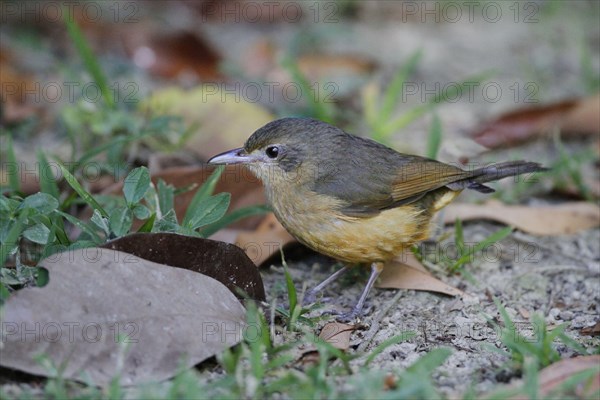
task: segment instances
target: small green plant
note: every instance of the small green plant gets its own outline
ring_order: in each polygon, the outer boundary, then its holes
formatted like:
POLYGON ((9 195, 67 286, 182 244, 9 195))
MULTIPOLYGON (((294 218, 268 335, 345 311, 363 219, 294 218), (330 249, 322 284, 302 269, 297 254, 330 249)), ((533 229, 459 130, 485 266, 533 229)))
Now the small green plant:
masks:
MULTIPOLYGON (((473 245, 465 243, 462 222, 459 218, 455 220, 454 243, 455 254, 449 255, 447 247, 438 245, 435 252, 431 254, 434 258, 433 262, 443 266, 448 274, 454 274, 459 273, 472 283, 477 283, 474 277, 465 267, 466 265, 472 263, 477 255, 483 251, 509 236, 515 228, 511 227, 505 227, 493 233, 480 242, 473 245)), ((415 256, 422 261, 429 261, 429 251, 426 255, 421 248, 417 247, 413 249, 415 256)))
POLYGON ((550 330, 542 316, 538 314, 534 314, 531 318, 531 327, 533 331, 533 337, 527 337, 520 332, 515 323, 510 317, 504 307, 497 298, 493 298, 502 320, 502 326, 488 318, 488 322, 494 326, 500 334, 500 339, 503 345, 507 348, 508 352, 494 347, 488 347, 492 350, 511 358, 512 367, 517 370, 523 370, 527 360, 532 360, 535 366, 538 370, 560 360, 560 355, 554 346, 557 340, 561 342, 570 349, 582 354, 587 354, 587 350, 564 332, 568 325, 567 323, 562 324, 550 330))
POLYGON ((591 52, 590 47, 586 42, 585 38, 581 38, 581 54, 580 58, 581 72, 580 74, 582 82, 581 83, 585 92, 591 95, 596 94, 600 88, 600 75, 594 65, 591 52))
POLYGON ((554 173, 555 187, 565 187, 570 185, 574 185, 583 198, 590 202, 596 200, 590 189, 584 179, 582 173, 584 164, 592 162, 597 159, 596 152, 592 149, 586 149, 575 155, 567 151, 561 140, 558 134, 554 136, 554 143, 558 152, 559 156, 558 160, 552 165, 551 169, 554 173))
MULTIPOLYGON (((440 104, 452 99, 456 99, 470 87, 474 84, 484 81, 491 74, 487 73, 471 77, 460 83, 451 85, 428 101, 423 104, 414 107, 398 116, 393 116, 405 92, 409 77, 414 73, 422 55, 422 51, 420 50, 412 54, 405 64, 397 72, 383 94, 379 87, 373 85, 363 93, 363 112, 372 138, 377 141, 389 144, 392 135, 401 130, 419 118, 432 111, 440 104)), ((439 123, 434 118, 429 136, 428 154, 432 154, 439 145, 442 128, 438 129, 439 123)))
POLYGON ((284 268, 284 272, 289 306, 287 310, 281 307, 276 308, 276 312, 286 321, 287 331, 293 331, 299 329, 298 322, 311 327, 320 319, 319 317, 309 318, 303 316, 313 310, 315 306, 308 308, 302 307, 302 303, 298 301, 297 291, 293 281, 283 254, 282 248, 281 251, 282 264, 284 268))
POLYGON ((312 117, 331 124, 335 123, 335 109, 332 102, 328 102, 327 97, 319 96, 320 91, 315 89, 300 70, 296 61, 289 57, 288 57, 283 60, 282 65, 291 75, 292 81, 298 84, 300 89, 300 92, 306 94, 305 98, 308 99, 307 104, 307 114, 312 117))
MULTIPOLYGON (((112 196, 104 205, 87 191, 64 165, 58 164, 63 176, 78 197, 94 211, 88 221, 84 221, 64 211, 73 200, 73 196, 66 196, 61 204, 56 182, 41 170, 40 176, 47 175, 41 186, 47 192, 40 192, 23 198, 18 195, 7 197, 0 194, 0 210, 2 210, 0 234, 0 282, 4 287, 31 284, 38 276, 38 269, 34 267, 40 259, 65 250, 95 246, 133 232, 135 219, 141 222, 136 232, 174 232, 192 236, 205 237, 240 218, 265 212, 266 206, 248 206, 223 218, 229 206, 230 193, 213 194, 216 183, 224 168, 218 167, 197 191, 180 225, 174 207, 175 189, 160 179, 156 186, 151 182, 148 169, 144 167, 133 169, 124 180, 123 197, 112 196), (66 228, 67 224, 77 227, 81 233, 77 237, 71 238, 66 228), (16 268, 3 268, 9 256, 13 259, 16 268), (24 246, 22 240, 26 240, 31 246, 24 246), (36 252, 28 252, 31 248, 36 252)), ((40 162, 40 169, 45 164, 40 162)), ((46 159, 40 155, 40 160, 46 159)))
MULTIPOLYGON (((589 147, 576 151, 571 151, 566 148, 561 139, 558 133, 553 136, 553 144, 558 157, 550 166, 548 171, 544 172, 545 180, 551 180, 553 188, 570 191, 575 190, 583 199, 593 202, 598 200, 590 187, 590 181, 586 181, 583 174, 585 167, 598 161, 598 157, 596 152, 593 148, 589 147)), ((536 186, 540 186, 538 179, 529 178, 531 179, 519 179, 507 189, 498 192, 493 195, 505 203, 516 203, 521 199, 529 196, 536 190, 536 186)))
POLYGON ((435 399, 442 399, 441 395, 436 389, 432 381, 431 376, 433 372, 437 367, 441 366, 452 353, 451 349, 439 348, 431 351, 420 358, 405 371, 400 376, 397 392, 393 394, 398 398, 412 398, 435 399))
MULTIPOLYGON (((531 318, 530 322, 533 332, 533 337, 525 336, 520 332, 516 323, 511 319, 506 310, 497 298, 493 298, 497 307, 502 321, 502 325, 496 323, 493 319, 486 316, 488 321, 500 335, 500 340, 508 351, 487 345, 488 350, 499 353, 510 359, 510 368, 523 375, 523 381, 521 385, 498 389, 489 394, 487 398, 509 399, 523 395, 531 399, 540 398, 540 389, 539 376, 540 370, 560 360, 560 355, 554 346, 556 341, 579 353, 584 355, 588 354, 587 350, 564 332, 567 327, 566 323, 550 329, 541 315, 535 313, 531 318)), ((600 366, 575 373, 543 398, 581 398, 581 394, 575 395, 577 388, 588 387, 594 378, 600 371, 600 366)))
POLYGON ((457 259, 449 265, 448 271, 451 273, 465 273, 464 267, 467 263, 471 263, 475 255, 480 252, 509 236, 515 228, 511 227, 505 227, 495 232, 480 242, 472 246, 465 245, 462 223, 461 219, 457 219, 455 223, 455 243, 458 254, 457 255, 457 259))
POLYGON ((428 135, 427 149, 426 156, 429 158, 435 159, 436 158, 440 148, 442 139, 442 130, 441 121, 437 113, 434 112, 428 135))
POLYGON ((72 172, 76 173, 92 160, 96 163, 96 172, 108 173, 120 180, 128 171, 127 165, 137 158, 141 149, 145 147, 154 150, 171 151, 179 148, 193 130, 193 126, 186 129, 181 118, 168 115, 149 115, 144 111, 138 109, 138 84, 134 82, 110 84, 99 62, 73 18, 66 18, 67 31, 89 75, 98 89, 100 101, 92 101, 83 97, 76 99, 61 110, 62 124, 71 144, 71 161, 74 166, 72 172))

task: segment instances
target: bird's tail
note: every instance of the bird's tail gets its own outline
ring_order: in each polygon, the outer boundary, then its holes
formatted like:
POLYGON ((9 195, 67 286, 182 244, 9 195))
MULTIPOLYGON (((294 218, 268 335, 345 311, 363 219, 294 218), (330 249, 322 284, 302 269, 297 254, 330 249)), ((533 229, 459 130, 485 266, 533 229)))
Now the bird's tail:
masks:
POLYGON ((454 183, 451 185, 461 186, 460 189, 464 189, 466 188, 478 191, 482 193, 491 193, 496 190, 482 184, 487 182, 494 181, 508 177, 515 176, 527 173, 548 171, 548 168, 543 167, 541 164, 535 162, 519 161, 509 161, 496 164, 493 164, 482 168, 474 170, 469 178, 454 183))

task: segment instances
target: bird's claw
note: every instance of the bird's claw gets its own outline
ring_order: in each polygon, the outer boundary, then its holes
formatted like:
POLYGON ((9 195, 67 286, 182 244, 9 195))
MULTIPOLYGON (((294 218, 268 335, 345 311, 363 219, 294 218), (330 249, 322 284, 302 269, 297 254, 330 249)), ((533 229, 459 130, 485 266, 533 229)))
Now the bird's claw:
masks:
POLYGON ((362 315, 361 309, 353 308, 352 310, 348 312, 342 313, 335 312, 336 317, 336 321, 344 323, 348 323, 353 322, 360 318, 362 315))

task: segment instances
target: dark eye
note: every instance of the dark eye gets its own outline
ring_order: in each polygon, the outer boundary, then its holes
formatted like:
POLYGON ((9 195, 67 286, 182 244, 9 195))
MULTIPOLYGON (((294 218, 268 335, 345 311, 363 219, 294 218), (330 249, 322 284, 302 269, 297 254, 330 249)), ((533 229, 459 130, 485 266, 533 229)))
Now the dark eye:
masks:
POLYGON ((277 157, 279 153, 279 148, 276 146, 268 146, 265 152, 268 157, 273 159, 277 158, 277 157))

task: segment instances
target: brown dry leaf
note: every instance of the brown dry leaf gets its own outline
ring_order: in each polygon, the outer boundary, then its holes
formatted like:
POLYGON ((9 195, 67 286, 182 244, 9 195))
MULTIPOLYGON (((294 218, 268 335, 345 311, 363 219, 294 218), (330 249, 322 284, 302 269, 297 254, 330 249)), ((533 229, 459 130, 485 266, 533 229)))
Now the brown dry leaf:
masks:
MULTIPOLYGON (((543 369, 540 373, 539 377, 540 395, 545 396, 549 394, 554 389, 571 377, 579 372, 594 368, 598 369, 600 365, 600 355, 595 355, 591 356, 582 356, 569 359, 565 359, 555 363, 543 369)), ((578 394, 584 398, 600 390, 600 371, 599 369, 590 385, 578 389, 578 394)))
POLYGON ((516 308, 518 309, 520 315, 524 318, 526 319, 530 319, 530 312, 526 309, 520 306, 516 308))
POLYGON ((289 234, 272 213, 270 213, 264 219, 255 231, 240 231, 235 240, 235 243, 244 250, 249 257, 257 266, 260 265, 272 255, 278 252, 287 244, 296 240, 289 234))
POLYGON ((360 56, 347 54, 308 54, 299 57, 297 61, 298 67, 303 74, 312 81, 322 79, 325 77, 344 75, 350 76, 361 75, 365 75, 370 73, 375 69, 376 65, 373 61, 360 56))
POLYGON ((588 98, 569 100, 543 106, 520 109, 505 114, 496 119, 486 123, 473 134, 474 139, 480 144, 490 148, 507 147, 551 133, 556 128, 560 128, 562 135, 600 135, 600 94, 588 98))
POLYGON ((596 336, 600 336, 600 321, 598 321, 594 326, 586 327, 581 329, 580 333, 583 335, 596 336))
MULTIPOLYGON (((591 378, 583 382, 575 388, 575 392, 576 398, 593 398, 592 396, 600 390, 600 355, 593 355, 591 356, 581 356, 569 359, 563 359, 541 370, 538 377, 539 393, 540 397, 544 398, 552 393, 552 391, 557 389, 570 378, 583 371, 595 369, 596 373, 591 378)), ((505 386, 510 390, 518 388, 523 385, 522 380, 505 386)), ((514 400, 528 400, 528 397, 521 395, 510 397, 514 400)), ((482 396, 490 399, 496 398, 492 392, 492 396, 482 396)))
POLYGON ((197 80, 211 81, 223 79, 218 69, 221 58, 217 51, 212 48, 206 41, 195 32, 180 31, 167 33, 147 30, 152 28, 148 27, 122 37, 126 49, 135 64, 139 67, 147 70, 156 75, 167 78, 184 78, 188 75, 195 75, 197 80))
POLYGON ((207 159, 223 151, 242 146, 246 139, 257 129, 274 119, 271 113, 255 102, 245 100, 243 96, 226 91, 222 85, 214 83, 201 85, 191 90, 185 91, 178 88, 169 88, 155 92, 141 107, 155 114, 166 114, 184 117, 183 118, 187 126, 195 127, 195 131, 190 136, 186 144, 187 149, 207 159))
POLYGON ((357 328, 353 325, 349 325, 344 323, 336 322, 330 322, 325 325, 322 329, 319 335, 319 338, 330 344, 334 347, 341 350, 347 350, 350 345, 350 334, 357 328))
POLYGON ((136 233, 108 242, 100 247, 128 253, 156 263, 191 270, 213 278, 225 285, 235 296, 241 299, 247 297, 259 301, 265 301, 264 287, 260 273, 252 262, 240 248, 231 244, 205 239, 180 235, 171 233, 136 233))
POLYGON ((384 390, 392 390, 397 388, 398 384, 398 380, 397 376, 391 373, 387 373, 384 379, 384 390))
POLYGON ((245 325, 245 309, 231 292, 217 280, 189 270, 162 265, 121 252, 103 248, 87 248, 56 254, 42 261, 41 265, 49 271, 49 283, 44 287, 29 287, 12 294, 3 306, 0 365, 38 375, 49 376, 54 373, 36 360, 42 353, 56 366, 65 367, 61 372, 62 378, 84 381, 100 386, 109 384, 114 377, 119 376, 121 385, 131 385, 168 379, 177 374, 183 365, 188 368, 239 342, 245 325))
POLYGON ((395 261, 386 265, 375 287, 384 288, 409 289, 416 290, 437 292, 453 296, 470 297, 470 295, 439 280, 424 270, 422 266, 418 268, 395 261))
POLYGON ((3 47, 0 47, 0 96, 2 111, 0 115, 2 124, 10 124, 19 122, 33 115, 40 110, 40 101, 33 101, 34 96, 27 96, 27 92, 35 92, 40 90, 36 88, 36 83, 33 76, 27 74, 14 66, 12 53, 3 47))
POLYGON ((445 208, 443 218, 445 223, 454 223, 457 218, 463 220, 488 219, 514 226, 522 231, 538 235, 553 235, 572 234, 579 231, 593 228, 600 225, 600 206, 587 202, 569 202, 554 206, 537 206, 533 207, 513 205, 507 205, 493 200, 481 205, 454 203, 445 208))

